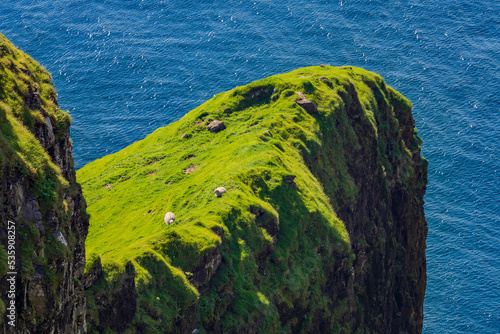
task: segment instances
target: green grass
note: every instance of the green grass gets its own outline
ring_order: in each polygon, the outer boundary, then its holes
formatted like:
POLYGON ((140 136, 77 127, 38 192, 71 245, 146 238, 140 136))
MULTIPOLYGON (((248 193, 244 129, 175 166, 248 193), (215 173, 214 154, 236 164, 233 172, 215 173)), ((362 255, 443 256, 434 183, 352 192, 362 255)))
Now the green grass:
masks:
POLYGON ((33 91, 40 94, 41 106, 53 125, 55 134, 65 132, 69 128, 70 118, 67 113, 59 110, 55 102, 55 91, 52 85, 50 74, 30 57, 14 47, 4 36, 0 34, 0 171, 13 168, 30 177, 35 183, 35 195, 39 198, 42 205, 48 206, 60 199, 60 195, 69 184, 62 176, 60 170, 51 160, 49 156, 40 143, 33 134, 35 127, 39 124, 45 123, 45 118, 39 110, 32 110, 27 107, 25 102, 33 91), (29 71, 31 75, 25 72, 29 71))
POLYGON ((87 256, 99 254, 105 268, 123 268, 129 261, 135 265, 139 299, 137 315, 132 326, 144 324, 155 334, 154 328, 171 329, 190 305, 197 302, 200 327, 209 327, 218 322, 226 332, 234 331, 242 325, 263 333, 290 329, 280 327, 277 306, 309 310, 309 321, 293 318, 288 326, 312 326, 310 319, 317 310, 332 311, 332 303, 321 291, 326 279, 325 274, 338 259, 344 258, 352 264, 349 235, 342 221, 337 218, 335 211, 339 206, 353 202, 358 190, 348 171, 346 159, 365 145, 371 145, 370 136, 377 140, 381 165, 391 168, 390 157, 411 158, 408 150, 400 140, 391 146, 394 154, 386 154, 387 140, 398 137, 396 111, 391 106, 392 100, 398 100, 401 115, 410 112, 410 103, 375 74, 358 68, 325 66, 305 68, 261 80, 220 94, 190 112, 178 121, 156 131, 119 152, 94 161, 77 172, 77 179, 82 185, 90 216, 90 228, 86 243, 87 256), (219 251, 224 260, 200 299, 191 276, 199 264, 219 251), (297 91, 303 92, 318 108, 318 115, 310 115, 294 102, 299 99, 297 91), (356 136, 356 117, 369 119, 366 138, 356 136), (215 119, 225 121, 226 129, 218 133, 210 133, 205 126, 215 119), (167 211, 175 212, 176 221, 168 227, 162 220, 167 211), (359 102, 363 115, 351 115, 350 106, 359 102), (229 191, 217 199, 212 192, 221 185, 229 191), (295 175, 296 188, 284 181, 284 176, 295 175), (279 227, 279 234, 273 235, 273 225, 279 227), (265 274, 259 271, 259 265, 266 270, 265 274), (167 284, 175 288, 164 290, 167 284))

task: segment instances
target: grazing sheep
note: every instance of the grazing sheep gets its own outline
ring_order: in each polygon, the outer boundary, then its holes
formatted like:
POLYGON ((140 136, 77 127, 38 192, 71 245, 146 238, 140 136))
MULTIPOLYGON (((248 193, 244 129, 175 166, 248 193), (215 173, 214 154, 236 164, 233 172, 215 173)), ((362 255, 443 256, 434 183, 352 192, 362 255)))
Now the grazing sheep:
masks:
POLYGON ((215 189, 214 193, 216 197, 221 197, 223 193, 225 193, 228 191, 223 187, 217 187, 219 188, 215 189))
POLYGON ((175 220, 176 218, 174 214, 175 213, 169 212, 168 211, 165 215, 164 220, 164 222, 168 225, 172 224, 175 220))

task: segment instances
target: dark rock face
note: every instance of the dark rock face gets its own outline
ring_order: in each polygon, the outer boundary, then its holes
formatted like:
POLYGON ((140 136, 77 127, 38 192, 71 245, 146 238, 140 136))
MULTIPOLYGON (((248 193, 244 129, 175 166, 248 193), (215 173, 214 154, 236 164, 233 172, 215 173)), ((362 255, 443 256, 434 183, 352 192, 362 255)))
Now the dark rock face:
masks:
MULTIPOLYGON (((17 326, 19 333, 86 333, 85 316, 86 312, 84 291, 78 280, 82 279, 85 266, 85 240, 88 230, 88 219, 84 215, 85 203, 80 189, 75 180, 75 172, 68 162, 72 159, 71 146, 65 147, 63 143, 69 141, 69 134, 65 133, 61 140, 48 147, 49 151, 61 153, 59 157, 51 156, 52 160, 59 166, 75 188, 75 193, 63 195, 69 207, 69 216, 62 216, 52 210, 42 217, 39 200, 34 196, 31 183, 27 177, 12 169, 4 169, 1 174, 0 192, 3 199, 1 206, 2 224, 9 220, 16 222, 18 235, 31 235, 29 223, 33 223, 38 231, 38 242, 28 246, 22 239, 17 241, 17 268, 23 268, 27 271, 33 270, 34 274, 27 277, 18 277, 16 298, 18 319, 17 326), (52 243, 59 243, 67 249, 67 255, 55 258, 49 258, 47 252, 51 252, 52 243), (34 254, 32 264, 22 261, 19 254, 25 246, 31 248, 34 254), (70 247, 60 242, 72 238, 70 247), (55 280, 46 278, 54 274, 58 276, 55 280), (35 265, 44 261, 46 265, 35 265), (48 233, 53 229, 55 233, 48 233)), ((0 232, 1 243, 6 246, 6 231, 2 228, 0 232)), ((5 279, 1 279, 0 291, 7 291, 5 279)), ((48 129, 42 125, 39 132, 48 137, 48 129)))
POLYGON ((96 260, 85 274, 83 278, 82 283, 85 289, 89 288, 97 281, 100 276, 102 272, 102 266, 100 257, 96 259, 96 260))
POLYGON ((194 286, 197 288, 209 282, 212 276, 214 275, 222 261, 222 256, 219 248, 215 248, 213 251, 205 255, 198 265, 193 271, 193 276, 192 281, 194 286))
MULTIPOLYGON (((357 324, 357 328, 367 328, 376 333, 421 333, 423 322, 423 304, 426 282, 426 260, 425 255, 427 228, 423 208, 427 176, 427 161, 421 158, 419 145, 414 135, 414 122, 410 109, 399 105, 391 92, 383 87, 372 87, 375 96, 388 96, 391 106, 379 100, 379 121, 388 124, 389 133, 377 135, 393 138, 395 143, 381 146, 381 141, 377 139, 372 126, 362 110, 355 90, 351 87, 343 97, 343 102, 350 120, 350 125, 362 144, 357 149, 350 143, 344 143, 349 174, 353 179, 358 191, 354 201, 345 201, 339 196, 335 196, 335 189, 326 187, 337 213, 348 229, 355 258, 351 272, 342 271, 343 265, 339 263, 339 269, 328 274, 332 285, 325 290, 336 300, 345 300, 352 310, 342 318, 340 322, 357 324), (406 149, 411 151, 411 160, 406 160, 392 152, 406 149), (395 125, 392 112, 397 116, 399 125, 395 125), (385 171, 381 167, 381 163, 387 157, 385 171), (404 143, 404 147, 397 147, 396 143, 404 143)), ((322 151, 308 162, 309 169, 327 185, 327 181, 321 171, 323 166, 329 164, 328 151, 322 151)), ((324 143, 326 149, 332 144, 330 136, 325 135, 324 143)))
POLYGON ((39 206, 38 206, 36 197, 32 197, 25 200, 25 201, 22 206, 21 209, 22 216, 27 220, 31 221, 32 222, 38 222, 42 220, 42 216, 40 212, 39 206))
MULTIPOLYGON (((89 314, 87 318, 91 327, 102 332, 108 328, 118 333, 122 333, 126 328, 136 312, 136 303, 137 297, 135 285, 135 274, 133 265, 128 263, 117 285, 114 289, 102 289, 94 288, 92 298, 92 304, 95 305, 96 309, 88 311, 97 313, 95 315, 89 314), (98 320, 99 324, 94 323, 98 320)), ((86 286, 92 285, 88 279, 95 279, 99 280, 100 270, 98 270, 94 276, 85 280, 86 286)))
MULTIPOLYGON (((30 90, 28 97, 25 99, 25 103, 28 108, 31 109, 37 110, 41 110, 41 98, 38 92, 30 90)), ((23 69, 19 69, 24 72, 25 71, 27 71, 23 69)))

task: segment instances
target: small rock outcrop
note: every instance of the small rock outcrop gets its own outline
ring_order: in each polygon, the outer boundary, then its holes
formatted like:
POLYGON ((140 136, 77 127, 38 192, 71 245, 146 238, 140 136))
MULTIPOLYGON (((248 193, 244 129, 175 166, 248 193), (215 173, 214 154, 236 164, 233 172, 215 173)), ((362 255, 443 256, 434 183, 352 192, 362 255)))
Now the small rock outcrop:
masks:
POLYGON ((284 182, 290 185, 294 188, 298 187, 297 186, 294 180, 295 180, 296 176, 294 175, 288 175, 283 177, 284 182))
POLYGON ((298 96, 299 94, 300 99, 296 101, 297 104, 310 114, 316 114, 318 111, 316 106, 309 100, 308 100, 302 92, 297 92, 298 96))
POLYGON ((216 133, 221 131, 225 129, 226 127, 223 121, 217 120, 215 120, 211 122, 207 127, 210 132, 212 132, 216 133))

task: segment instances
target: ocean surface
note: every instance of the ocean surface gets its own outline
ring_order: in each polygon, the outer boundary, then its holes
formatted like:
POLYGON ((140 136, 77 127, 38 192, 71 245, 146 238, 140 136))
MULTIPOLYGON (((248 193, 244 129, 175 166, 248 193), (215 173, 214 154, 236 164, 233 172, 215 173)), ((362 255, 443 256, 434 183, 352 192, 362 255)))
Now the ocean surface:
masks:
POLYGON ((413 102, 413 111, 420 136, 424 139, 423 154, 430 162, 425 208, 429 229, 427 242, 428 282, 425 303, 424 333, 500 333, 500 0, 470 1, 459 0, 439 1, 321 1, 317 0, 245 1, 71 0, 1 0, 0 5, 0 31, 18 47, 31 55, 52 73, 62 109, 69 110, 73 120, 71 132, 77 169, 104 155, 115 152, 174 121, 215 94, 261 78, 305 66, 322 64, 358 66, 381 74, 388 84, 400 91, 413 102))

